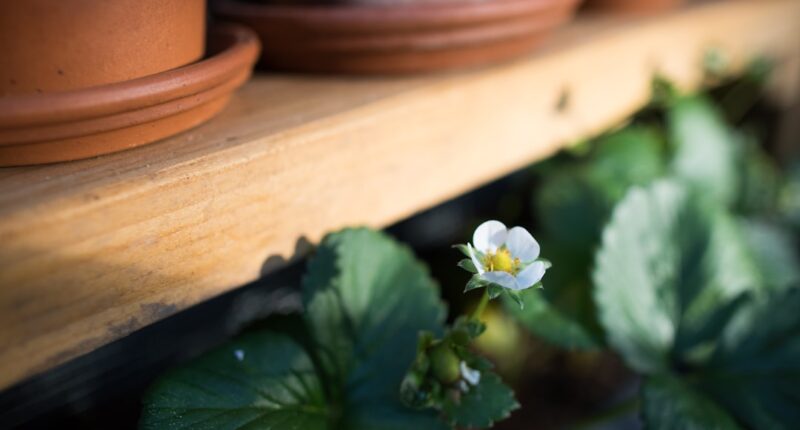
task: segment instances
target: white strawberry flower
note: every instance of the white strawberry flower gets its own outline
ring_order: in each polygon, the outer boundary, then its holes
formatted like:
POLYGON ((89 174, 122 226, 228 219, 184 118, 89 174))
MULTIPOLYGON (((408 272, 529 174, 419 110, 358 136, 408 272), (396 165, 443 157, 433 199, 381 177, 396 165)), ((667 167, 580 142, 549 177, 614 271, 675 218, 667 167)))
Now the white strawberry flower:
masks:
POLYGON ((524 290, 533 286, 540 282, 549 264, 544 261, 537 261, 540 254, 540 246, 530 233, 526 229, 517 226, 509 229, 501 222, 494 220, 483 222, 474 232, 472 244, 467 245, 468 250, 471 260, 481 279, 514 291, 524 290))

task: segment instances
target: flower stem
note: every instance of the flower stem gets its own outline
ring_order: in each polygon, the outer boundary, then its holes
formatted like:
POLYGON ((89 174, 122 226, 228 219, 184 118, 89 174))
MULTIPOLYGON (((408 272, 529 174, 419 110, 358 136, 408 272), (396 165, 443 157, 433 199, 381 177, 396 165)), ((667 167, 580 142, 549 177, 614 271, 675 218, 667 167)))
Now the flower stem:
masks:
POLYGON ((488 289, 484 289, 484 293, 478 305, 471 315, 471 319, 479 320, 483 313, 490 299, 489 298, 488 289))

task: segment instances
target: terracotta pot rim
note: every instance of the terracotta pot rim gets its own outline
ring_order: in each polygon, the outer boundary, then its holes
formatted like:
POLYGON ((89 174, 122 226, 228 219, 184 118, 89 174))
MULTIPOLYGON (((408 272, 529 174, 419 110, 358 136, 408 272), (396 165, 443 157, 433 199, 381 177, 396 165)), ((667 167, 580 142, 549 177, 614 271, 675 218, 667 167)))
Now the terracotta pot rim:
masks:
MULTIPOLYGON (((269 45, 267 51, 267 61, 271 60, 268 53, 290 53, 302 50, 308 57, 319 54, 338 55, 395 55, 411 52, 434 52, 466 48, 537 36, 547 33, 571 17, 570 8, 560 7, 544 10, 535 14, 517 16, 497 22, 487 22, 456 28, 439 28, 416 32, 387 32, 377 28, 375 33, 358 35, 333 33, 307 38, 299 38, 290 45, 269 45)), ((273 39, 280 38, 274 35, 273 39)))
POLYGON ((12 129, 0 129, 0 147, 5 146, 11 147, 48 142, 93 135, 148 123, 181 113, 190 111, 221 97, 227 96, 246 81, 251 73, 249 68, 240 71, 221 84, 199 93, 142 108, 101 117, 95 117, 77 121, 46 124, 34 127, 27 127, 12 129))
POLYGON ((219 14, 229 17, 246 17, 250 19, 292 22, 319 32, 329 31, 333 32, 350 33, 365 31, 387 32, 402 31, 423 31, 427 28, 436 28, 461 26, 507 19, 514 16, 535 14, 551 9, 577 6, 582 0, 492 0, 392 5, 346 5, 342 6, 310 5, 293 6, 289 5, 273 5, 252 3, 239 0, 220 0, 211 6, 219 14))
POLYGON ((628 14, 649 14, 668 11, 679 7, 687 0, 592 0, 586 2, 586 9, 594 11, 628 14))
MULTIPOLYGON (((209 33, 210 42, 222 45, 222 49, 195 63, 160 73, 127 81, 71 91, 7 96, 0 98, 0 131, 12 131, 38 125, 51 125, 80 121, 89 121, 164 104, 208 91, 237 77, 243 68, 250 69, 255 62, 259 52, 259 42, 257 36, 244 26, 227 24, 215 28, 209 33)), ((0 139, 0 145, 11 145, 20 143, 0 139)))
POLYGON ((581 0, 494 0, 378 6, 279 6, 247 3, 242 0, 221 0, 211 7, 221 17, 246 24, 258 34, 264 47, 260 65, 266 68, 306 73, 373 75, 403 75, 469 68, 510 60, 531 51, 556 28, 571 19, 581 0))

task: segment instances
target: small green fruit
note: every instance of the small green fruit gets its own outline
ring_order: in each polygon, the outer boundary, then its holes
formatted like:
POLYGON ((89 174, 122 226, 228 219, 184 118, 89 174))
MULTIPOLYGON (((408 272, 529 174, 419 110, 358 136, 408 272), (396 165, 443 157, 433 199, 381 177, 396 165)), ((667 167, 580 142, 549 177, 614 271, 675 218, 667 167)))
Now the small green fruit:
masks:
POLYGON ((451 384, 456 382, 460 377, 460 371, 459 366, 460 360, 451 347, 445 343, 438 343, 430 349, 429 354, 433 374, 442 384, 451 384))

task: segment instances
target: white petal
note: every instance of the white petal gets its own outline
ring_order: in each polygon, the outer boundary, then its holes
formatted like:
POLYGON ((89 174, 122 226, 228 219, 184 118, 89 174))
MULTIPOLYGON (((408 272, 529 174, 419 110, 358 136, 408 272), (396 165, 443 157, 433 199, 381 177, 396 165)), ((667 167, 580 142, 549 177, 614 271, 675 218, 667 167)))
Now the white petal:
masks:
POLYGON ((475 369, 471 369, 464 361, 460 361, 460 368, 461 374, 464 380, 466 380, 469 384, 473 385, 477 385, 480 381, 480 375, 481 377, 480 371, 475 369))
POLYGON ((546 268, 545 263, 538 261, 531 264, 524 269, 517 275, 516 280, 518 285, 516 289, 520 290, 528 288, 536 284, 543 278, 546 268))
POLYGON ((473 246, 479 251, 485 253, 493 253, 506 242, 507 230, 505 225, 499 221, 491 220, 485 222, 478 226, 473 235, 473 246))
POLYGON ((510 274, 506 272, 496 271, 486 272, 481 275, 483 279, 489 282, 497 284, 505 288, 512 289, 517 289, 517 282, 515 278, 510 274))
POLYGON ((506 241, 506 245, 512 256, 519 259, 524 262, 529 262, 535 260, 539 257, 540 250, 540 246, 530 233, 525 229, 521 227, 514 227, 509 230, 506 241))
POLYGON ((478 258, 474 249, 470 244, 467 244, 468 249, 471 260, 473 263, 478 272, 478 274, 482 274, 486 271, 485 270, 482 264, 478 258))

